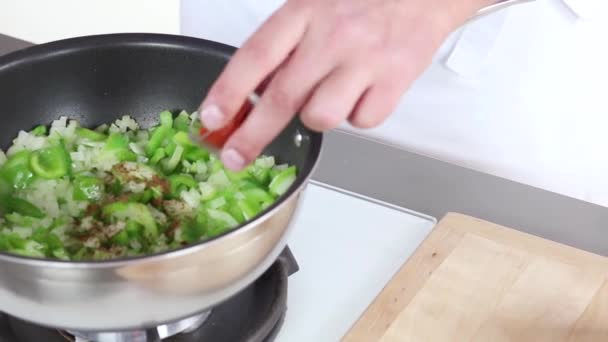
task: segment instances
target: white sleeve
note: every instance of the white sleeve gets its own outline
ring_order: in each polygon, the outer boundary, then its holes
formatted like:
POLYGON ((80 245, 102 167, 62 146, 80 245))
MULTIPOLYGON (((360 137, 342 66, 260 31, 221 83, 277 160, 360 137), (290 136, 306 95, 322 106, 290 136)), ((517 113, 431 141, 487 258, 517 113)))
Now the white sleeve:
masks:
POLYGON ((456 43, 451 51, 445 59, 445 66, 453 72, 466 79, 474 79, 477 74, 485 67, 486 60, 499 37, 508 13, 508 8, 492 14, 487 17, 479 19, 468 24, 456 33, 458 36, 456 43))
POLYGON ((232 0, 226 1, 196 0, 181 0, 180 16, 181 20, 180 30, 181 34, 220 42, 234 46, 240 46, 285 0, 232 0))

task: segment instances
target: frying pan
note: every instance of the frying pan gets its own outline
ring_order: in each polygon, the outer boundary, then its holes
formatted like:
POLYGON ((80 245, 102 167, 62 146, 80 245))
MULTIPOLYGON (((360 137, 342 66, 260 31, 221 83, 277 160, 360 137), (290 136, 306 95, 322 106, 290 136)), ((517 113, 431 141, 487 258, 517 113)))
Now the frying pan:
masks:
MULTIPOLYGON (((43 325, 78 331, 113 331, 137 329, 163 324, 203 312, 222 302, 250 284, 272 264, 284 248, 304 189, 319 159, 322 143, 322 134, 310 131, 296 117, 263 152, 275 156, 278 162, 296 165, 299 173, 295 182, 284 196, 255 219, 213 239, 176 250, 146 256, 107 261, 87 262, 53 261, 0 253, 0 310, 19 318, 43 325)), ((189 37, 154 34, 112 34, 74 38, 31 47, 0 57, 0 146, 5 150, 20 130, 28 130, 41 123, 47 124, 62 115, 79 120, 83 126, 94 126, 112 121, 124 115, 131 115, 144 127, 156 122, 158 113, 165 109, 194 111, 236 48, 214 42, 189 37)))

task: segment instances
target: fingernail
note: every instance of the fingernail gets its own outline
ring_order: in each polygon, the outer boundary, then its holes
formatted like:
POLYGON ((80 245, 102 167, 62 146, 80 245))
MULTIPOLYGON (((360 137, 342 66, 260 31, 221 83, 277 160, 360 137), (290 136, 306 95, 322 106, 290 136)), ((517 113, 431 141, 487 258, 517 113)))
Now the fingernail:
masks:
POLYGON ((230 148, 223 151, 221 155, 222 161, 227 168, 234 171, 238 171, 245 167, 245 159, 236 149, 230 148))
POLYGON ((202 124, 209 130, 216 130, 222 127, 224 116, 220 110, 216 105, 210 105, 202 109, 200 116, 202 124))

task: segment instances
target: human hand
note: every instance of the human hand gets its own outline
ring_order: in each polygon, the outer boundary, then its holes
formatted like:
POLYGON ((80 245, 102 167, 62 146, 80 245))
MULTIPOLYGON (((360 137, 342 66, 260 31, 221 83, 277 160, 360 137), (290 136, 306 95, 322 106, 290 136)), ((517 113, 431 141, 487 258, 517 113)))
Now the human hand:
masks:
POLYGON ((268 143, 280 133, 298 112, 304 124, 312 130, 323 131, 337 127, 345 120, 355 127, 370 128, 379 125, 394 110, 401 96, 430 63, 434 54, 448 35, 481 8, 493 0, 288 0, 251 36, 235 54, 209 91, 201 106, 201 122, 210 130, 222 129, 239 110, 253 91, 265 80, 269 80, 261 99, 241 126, 226 142, 221 157, 226 167, 239 171, 257 157, 268 143))

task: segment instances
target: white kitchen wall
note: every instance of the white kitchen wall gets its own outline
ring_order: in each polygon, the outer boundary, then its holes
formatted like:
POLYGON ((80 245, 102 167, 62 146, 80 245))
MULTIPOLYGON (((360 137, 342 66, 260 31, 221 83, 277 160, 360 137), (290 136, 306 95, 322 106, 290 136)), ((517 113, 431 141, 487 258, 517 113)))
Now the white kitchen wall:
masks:
POLYGON ((40 43, 83 35, 125 32, 145 32, 179 34, 180 26, 180 0, 53 0, 49 1, 41 0, 0 0, 0 33, 36 43, 40 43))

